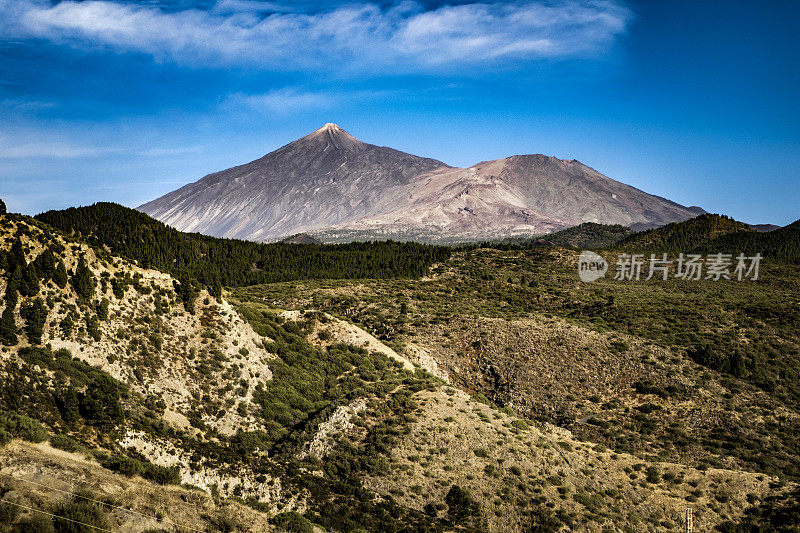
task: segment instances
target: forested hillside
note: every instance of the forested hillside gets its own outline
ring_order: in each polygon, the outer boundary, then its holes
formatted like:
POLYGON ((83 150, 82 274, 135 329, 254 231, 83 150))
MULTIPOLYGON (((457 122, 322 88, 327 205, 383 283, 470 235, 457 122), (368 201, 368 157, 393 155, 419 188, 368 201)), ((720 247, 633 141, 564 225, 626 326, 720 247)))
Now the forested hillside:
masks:
POLYGON ((438 386, 432 375, 414 373, 386 356, 333 338, 320 348, 305 340, 310 326, 329 320, 313 312, 292 321, 258 302, 243 306, 240 314, 225 300, 161 272, 142 268, 110 254, 99 256, 91 246, 62 235, 26 216, 0 214, 0 292, 3 305, 0 336, 0 532, 149 531, 310 531, 311 525, 298 511, 336 531, 352 531, 364 526, 371 531, 443 531, 449 522, 368 493, 358 476, 382 468, 380 453, 388 444, 385 431, 401 431, 416 404, 411 395, 438 386), (361 453, 346 447, 324 464, 315 457, 337 444, 318 431, 335 412, 357 400, 373 418, 365 427, 377 426, 357 444, 372 451, 361 453), (300 467, 318 471, 321 477, 304 475, 300 467), (87 529, 70 529, 71 520, 80 521, 87 529), (186 490, 160 486, 184 484, 186 490))
MULTIPOLYGON (((731 530, 743 516, 756 527, 791 518, 797 495, 796 331, 792 301, 797 289, 787 265, 768 264, 759 284, 697 285, 715 296, 683 295, 695 285, 679 285, 664 294, 647 286, 600 281, 589 287, 575 279, 573 250, 459 250, 417 279, 302 280, 241 287, 219 298, 188 280, 138 266, 101 248, 90 230, 69 236, 22 215, 0 215, 0 341, 0 531, 71 531, 62 517, 74 517, 99 528, 136 532, 151 530, 384 532, 585 531, 673 531, 682 526, 687 505, 692 507, 698 528, 731 530), (70 497, 47 487, 63 487, 70 497)), ((198 242, 131 225, 132 238, 114 234, 138 253, 198 242)), ((211 238, 194 265, 202 273, 209 261, 203 252, 223 253, 211 238)))
POLYGON ((138 211, 113 203, 98 203, 91 206, 41 213, 37 219, 67 234, 80 238, 97 247, 138 262, 141 266, 159 269, 179 277, 192 277, 207 286, 238 286, 301 279, 330 278, 377 278, 418 277, 424 274, 431 264, 445 260, 449 255, 449 249, 415 243, 386 242, 327 245, 280 243, 267 244, 231 239, 220 239, 199 234, 180 232, 138 211))
POLYGON ((510 238, 497 243, 492 243, 487 246, 499 249, 530 249, 545 246, 549 246, 569 248, 592 249, 602 248, 613 245, 633 233, 629 227, 618 225, 608 225, 591 222, 587 222, 576 226, 535 238, 510 238))
POLYGON ((704 214, 695 218, 679 223, 672 223, 661 227, 635 233, 619 241, 613 248, 629 250, 673 253, 690 252, 720 236, 741 233, 760 235, 760 233, 752 229, 746 224, 737 221, 729 217, 715 214, 704 214))
POLYGON ((611 249, 672 254, 682 253, 727 253, 736 255, 743 253, 749 257, 759 253, 764 257, 774 260, 795 262, 800 260, 800 220, 788 225, 768 232, 757 230, 750 226, 723 215, 705 214, 688 221, 670 224, 662 227, 635 233, 610 246, 611 249))
POLYGON ((587 249, 649 253, 698 253, 702 254, 721 253, 753 255, 757 253, 773 260, 795 262, 800 260, 800 221, 769 231, 759 231, 752 226, 735 220, 727 216, 714 214, 704 214, 692 219, 648 230, 635 232, 624 226, 587 223, 534 239, 509 239, 504 241, 468 246, 464 248, 485 247, 506 250, 523 250, 549 246, 576 249, 587 249))
POLYGON ((738 253, 744 253, 750 256, 759 253, 766 257, 794 262, 800 261, 800 219, 784 227, 768 232, 739 232, 732 234, 720 235, 706 244, 697 248, 698 251, 713 253, 717 252, 738 253))

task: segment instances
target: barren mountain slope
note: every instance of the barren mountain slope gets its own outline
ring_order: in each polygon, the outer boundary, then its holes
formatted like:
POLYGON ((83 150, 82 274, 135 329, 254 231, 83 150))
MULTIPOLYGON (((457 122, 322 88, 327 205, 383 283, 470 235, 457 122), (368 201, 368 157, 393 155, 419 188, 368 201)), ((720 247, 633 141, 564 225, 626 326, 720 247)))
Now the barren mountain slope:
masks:
POLYGON ((393 192, 418 175, 446 165, 440 162, 361 142, 334 124, 327 124, 320 129, 253 162, 209 175, 200 180, 141 206, 140 210, 180 230, 198 232, 210 235, 255 240, 273 240, 294 234, 354 220, 375 212, 375 207, 387 198, 393 198, 393 192))
POLYGON ((704 211, 698 208, 688 208, 613 180, 576 161, 567 161, 541 155, 526 155, 479 163, 469 168, 452 168, 440 162, 361 142, 336 125, 327 124, 320 129, 253 162, 210 175, 138 208, 177 229, 219 236, 259 240, 274 240, 307 231, 327 242, 394 238, 402 240, 457 241, 547 233, 585 222, 650 227, 690 218, 704 211))
POLYGON ((402 202, 390 211, 314 233, 323 239, 335 239, 338 235, 364 233, 394 235, 412 234, 425 227, 426 240, 476 240, 549 233, 586 222, 623 225, 637 228, 657 226, 693 217, 703 212, 700 208, 688 208, 613 180, 574 160, 568 161, 542 155, 524 155, 480 163, 472 167, 441 169, 419 176, 406 187, 407 195, 402 202))

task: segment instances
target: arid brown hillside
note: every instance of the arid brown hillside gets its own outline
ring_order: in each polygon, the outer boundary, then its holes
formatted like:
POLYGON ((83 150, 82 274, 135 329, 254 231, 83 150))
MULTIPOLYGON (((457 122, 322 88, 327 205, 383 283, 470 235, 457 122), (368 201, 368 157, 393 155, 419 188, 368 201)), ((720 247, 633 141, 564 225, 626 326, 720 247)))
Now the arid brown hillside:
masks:
POLYGON ((305 531, 466 531, 574 530, 673 531, 683 525, 687 506, 693 509, 696 527, 712 527, 755 514, 763 501, 781 513, 795 490, 789 442, 796 417, 789 403, 714 370, 705 371, 687 355, 633 330, 628 320, 617 319, 619 332, 556 315, 585 297, 562 278, 575 253, 547 249, 544 256, 477 250, 458 253, 420 280, 311 281, 248 287, 215 297, 192 282, 142 268, 20 215, 0 216, 3 308, 0 326, 0 510, 11 530, 53 526, 60 533, 65 518, 78 516, 99 528, 138 533, 146 529, 227 531, 267 531, 271 528, 305 531), (727 449, 737 437, 737 454, 727 449))

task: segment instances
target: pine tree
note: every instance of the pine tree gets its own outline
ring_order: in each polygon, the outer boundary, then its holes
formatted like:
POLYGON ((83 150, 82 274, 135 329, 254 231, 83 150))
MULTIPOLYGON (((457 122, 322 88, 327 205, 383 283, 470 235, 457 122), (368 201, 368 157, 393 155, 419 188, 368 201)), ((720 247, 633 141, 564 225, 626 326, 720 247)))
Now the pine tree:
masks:
POLYGON ((210 293, 211 291, 211 295, 219 301, 222 300, 222 285, 218 282, 220 281, 215 281, 211 286, 210 293))
POLYGON ((25 332, 30 344, 41 345, 42 339, 43 329, 47 319, 48 311, 41 298, 37 298, 34 302, 26 306, 21 309, 21 314, 25 322, 25 332))
POLYGON ((60 322, 59 325, 65 338, 70 338, 75 325, 75 316, 73 311, 69 311, 66 315, 60 322))
POLYGON ((102 337, 99 327, 99 321, 96 315, 87 312, 85 316, 87 334, 95 341, 100 341, 102 337))
POLYGON ((34 262, 41 276, 44 281, 50 280, 54 273, 56 268, 55 256, 50 248, 46 248, 36 259, 34 262))
POLYGON ((84 395, 83 404, 84 417, 98 425, 108 425, 121 420, 124 416, 124 412, 121 404, 119 400, 119 389, 118 384, 114 379, 107 375, 103 374, 99 374, 88 387, 84 395))
POLYGON ((12 244, 8 257, 8 270, 11 272, 19 268, 23 268, 28 265, 25 258, 25 254, 21 240, 18 237, 12 244))
POLYGON ((62 420, 70 427, 74 427, 80 419, 79 405, 80 406, 78 394, 74 387, 70 385, 70 386, 57 395, 57 406, 61 415, 62 420))
POLYGON ((472 497, 470 493, 457 485, 453 485, 450 489, 446 496, 445 501, 448 506, 448 517, 454 524, 464 524, 480 514, 480 507, 477 501, 472 497))
POLYGON ((7 214, 7 208, 5 203, 1 198, 0 201, 0 215, 4 215, 7 214))
POLYGON ((15 307, 17 304, 19 299, 18 290, 19 281, 21 277, 19 271, 17 271, 9 277, 6 288, 6 292, 4 298, 4 302, 7 307, 15 307))
POLYGON ((32 297, 39 293, 39 279, 32 264, 27 266, 22 269, 22 275, 19 286, 19 291, 23 296, 32 297))
POLYGON ((58 287, 63 289, 67 285, 68 281, 68 275, 63 261, 59 261, 56 267, 52 278, 54 282, 58 287))
POLYGON ((85 299, 89 299, 93 295, 96 284, 96 280, 93 273, 89 268, 84 257, 82 255, 72 280, 74 289, 79 297, 85 299))
POLYGON ((195 310, 194 302, 197 295, 193 282, 187 276, 183 276, 174 283, 176 292, 182 301, 187 312, 194 314, 195 310))
POLYGON ((109 314, 109 300, 104 297, 101 301, 96 303, 96 308, 97 318, 102 321, 108 320, 109 314))
POLYGON ((7 305, 0 318, 0 342, 7 346, 12 346, 18 344, 17 329, 15 318, 15 313, 14 311, 15 307, 7 305))

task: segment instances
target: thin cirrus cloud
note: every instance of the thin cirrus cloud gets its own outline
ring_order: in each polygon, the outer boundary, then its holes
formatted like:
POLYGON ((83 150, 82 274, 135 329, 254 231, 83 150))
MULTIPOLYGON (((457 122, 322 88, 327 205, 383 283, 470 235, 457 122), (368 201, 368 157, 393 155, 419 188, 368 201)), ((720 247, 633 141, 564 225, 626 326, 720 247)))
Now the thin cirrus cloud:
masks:
POLYGON ((0 33, 11 39, 35 38, 86 49, 106 49, 147 54, 159 61, 197 67, 252 67, 274 71, 299 71, 311 69, 333 69, 365 71, 420 72, 543 59, 591 56, 606 51, 618 36, 624 33, 632 17, 630 10, 620 1, 563 0, 549 1, 483 2, 426 9, 419 3, 405 1, 386 8, 374 3, 347 4, 315 12, 293 11, 282 4, 239 0, 223 0, 207 9, 190 8, 170 12, 153 5, 108 1, 64 1, 54 5, 43 0, 0 0, 0 33))
POLYGON ((223 103, 223 107, 238 110, 243 110, 272 114, 285 114, 305 109, 328 107, 336 101, 334 95, 329 93, 305 91, 294 88, 281 88, 258 94, 251 94, 235 93, 228 96, 223 103))
POLYGON ((77 141, 69 132, 59 132, 45 133, 35 128, 12 128, 0 131, 0 161, 29 160, 37 160, 100 159, 107 156, 139 156, 149 158, 159 158, 198 153, 202 152, 203 146, 164 147, 158 146, 133 147, 121 144, 111 145, 86 139, 85 133, 81 132, 76 136, 82 139, 77 141))
POLYGON ((374 101, 391 97, 395 101, 408 97, 410 92, 403 90, 306 90, 301 87, 284 87, 261 93, 233 93, 224 98, 220 106, 220 110, 238 112, 244 111, 250 113, 254 112, 271 115, 285 115, 305 110, 324 109, 332 109, 339 105, 360 102, 374 101))
POLYGON ((31 159, 44 158, 57 159, 95 158, 120 152, 119 148, 96 146, 88 146, 65 140, 46 140, 30 142, 19 142, 5 139, 0 135, 0 160, 31 159))

